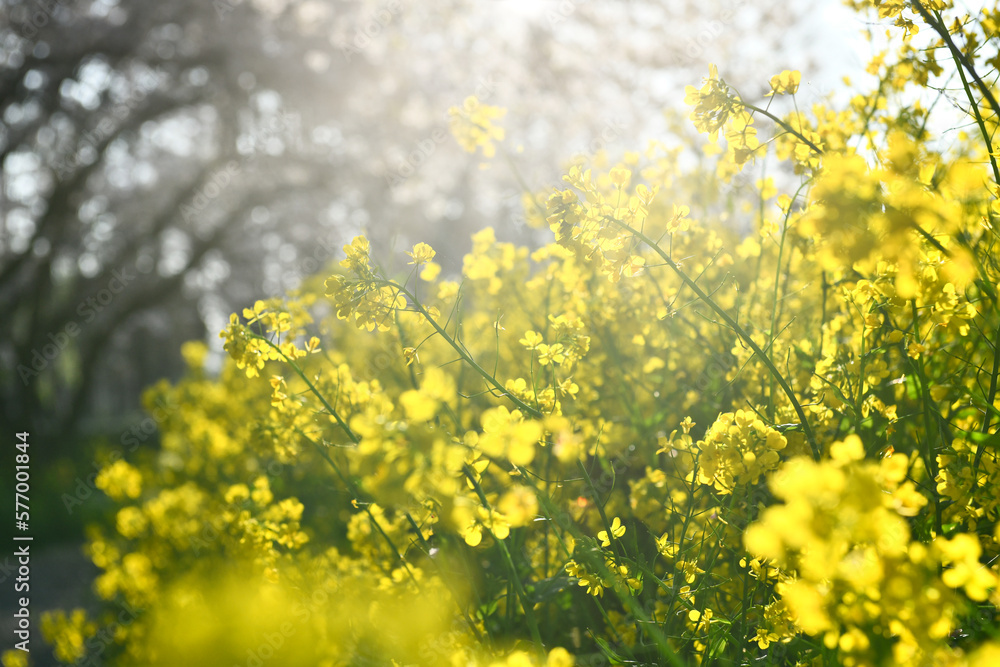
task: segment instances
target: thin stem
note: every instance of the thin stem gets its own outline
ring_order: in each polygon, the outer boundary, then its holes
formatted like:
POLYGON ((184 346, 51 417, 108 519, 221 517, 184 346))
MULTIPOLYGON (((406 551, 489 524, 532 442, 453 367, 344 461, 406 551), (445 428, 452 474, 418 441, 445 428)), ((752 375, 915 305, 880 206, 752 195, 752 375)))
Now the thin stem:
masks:
POLYGON ((807 145, 818 154, 822 155, 823 151, 817 146, 789 124, 767 110, 746 102, 741 99, 738 102, 743 106, 756 112, 760 113, 777 124, 783 129, 791 134, 807 145))
MULTIPOLYGON (((429 552, 431 548, 429 543, 424 537, 420 528, 409 512, 407 510, 405 517, 413 530, 416 534, 421 545, 425 550, 429 552)), ((463 605, 459 604, 460 611, 469 627, 472 632, 480 643, 485 643, 485 639, 463 605)), ((443 569, 438 561, 432 557, 430 559, 437 569, 443 581, 448 588, 453 599, 458 603, 458 595, 448 582, 443 569)))
MULTIPOLYGON (((684 667, 684 663, 671 646, 667 636, 657 623, 653 623, 643 607, 639 605, 633 596, 627 593, 623 593, 611 588, 626 609, 637 621, 643 632, 647 634, 656 646, 662 656, 668 660, 669 664, 675 667, 684 667)), ((538 491, 536 486, 536 494, 539 500, 541 511, 549 521, 555 521, 554 516, 566 516, 565 512, 560 512, 549 496, 538 491)), ((586 558, 585 566, 594 570, 602 577, 608 580, 613 580, 613 574, 601 558, 586 558)), ((564 526, 562 522, 556 522, 577 541, 581 542, 585 536, 567 519, 564 526)))
MULTIPOLYGON (((500 539, 493 535, 494 540, 500 549, 506 566, 509 571, 513 585, 520 601, 533 640, 540 650, 544 651, 544 645, 542 641, 534 613, 533 606, 530 602, 507 547, 505 540, 500 539)), ((484 492, 475 475, 469 465, 465 464, 463 468, 463 472, 476 492, 483 506, 488 510, 492 511, 484 492)), ((487 527, 491 534, 492 530, 487 527)))
MULTIPOLYGON (((1000 345, 995 344, 1000 341, 1000 324, 999 322, 994 339, 995 342, 994 347, 993 364, 990 379, 990 384, 987 397, 987 404, 991 406, 994 405, 998 388, 998 377, 1000 377, 1000 345)), ((992 418, 992 414, 988 410, 984 412, 981 430, 984 434, 988 433, 991 426, 992 418)), ((974 461, 973 470, 973 476, 978 472, 978 468, 982 455, 985 450, 985 443, 978 447, 974 461)))
POLYGON ((953 57, 973 78, 977 86, 997 117, 1000 118, 1000 105, 990 89, 982 80, 972 64, 958 48, 953 41, 949 32, 940 20, 936 21, 924 6, 920 0, 913 0, 912 4, 927 24, 940 35, 951 52, 953 57))
POLYGON ((821 454, 817 442, 802 407, 788 383, 768 356, 752 338, 748 332, 741 326, 720 306, 708 295, 683 271, 661 247, 642 233, 622 221, 609 217, 612 222, 635 236, 657 253, 660 257, 702 301, 708 305, 747 345, 764 364, 779 384, 796 412, 815 459, 819 461, 821 454))
POLYGON ((320 401, 330 414, 334 417, 338 424, 355 445, 360 444, 361 438, 351 430, 347 423, 342 419, 337 411, 328 402, 322 394, 308 378, 300 367, 291 359, 286 356, 279 346, 275 344, 267 338, 251 333, 251 335, 267 344, 278 352, 282 358, 296 373, 306 384, 310 390, 320 401))
MULTIPOLYGON (((780 282, 781 268, 784 252, 786 237, 788 229, 788 216, 786 215, 783 223, 775 271, 771 319, 769 331, 768 349, 768 353, 772 363, 774 351, 773 344, 776 338, 775 329, 777 324, 778 308, 778 301, 780 282)), ((770 385, 768 397, 768 417, 774 423, 774 378, 772 374, 770 381, 770 385)))
POLYGON ((406 288, 391 281, 380 281, 376 283, 396 288, 409 299, 413 306, 436 331, 459 355, 469 365, 495 389, 512 402, 522 411, 536 418, 543 418, 543 413, 539 410, 528 405, 512 394, 491 375, 484 370, 445 330, 440 327, 423 306, 406 288))
MULTIPOLYGON (((362 500, 361 507, 366 513, 372 525, 385 541, 394 554, 401 563, 416 588, 420 590, 419 583, 406 560, 393 541, 383 529, 371 511, 369 502, 362 500)), ((357 489, 348 477, 344 475, 340 468, 320 445, 310 438, 300 429, 296 427, 296 432, 304 439, 310 443, 321 457, 329 464, 356 501, 362 497, 357 489)))
POLYGON ((591 476, 582 462, 583 461, 577 460, 578 466, 582 474, 587 481, 606 532, 611 543, 615 556, 621 559, 622 555, 619 551, 618 539, 612 533, 612 528, 605 511, 603 504, 599 500, 599 494, 591 476))
MULTIPOLYGON (((1000 184, 1000 172, 993 149, 991 139, 978 105, 971 91, 965 72, 970 75, 997 118, 1000 118, 1000 105, 990 89, 982 80, 971 61, 962 52, 955 43, 939 14, 935 19, 919 0, 913 0, 912 5, 926 22, 942 39, 949 49, 953 58, 958 66, 958 73, 962 81, 963 87, 969 100, 972 113, 985 143, 995 182, 1000 184)), ((987 403, 993 405, 996 397, 1000 372, 1000 324, 998 326, 994 341, 994 352, 987 403)), ((992 414, 985 410, 980 430, 983 434, 988 433, 991 426, 992 414)), ((980 446, 976 454, 973 467, 973 474, 977 472, 979 462, 985 448, 980 446)))
MULTIPOLYGON (((925 434, 923 452, 924 462, 932 480, 938 477, 939 472, 933 446, 931 439, 934 428, 932 415, 936 412, 930 392, 929 384, 924 370, 922 359, 918 356, 910 361, 916 373, 920 386, 920 395, 925 434)), ((942 531, 942 512, 940 495, 935 485, 931 483, 931 488, 935 502, 935 524, 938 531, 942 531)), ((919 311, 915 300, 910 300, 913 323, 911 333, 916 341, 920 341, 919 311)))

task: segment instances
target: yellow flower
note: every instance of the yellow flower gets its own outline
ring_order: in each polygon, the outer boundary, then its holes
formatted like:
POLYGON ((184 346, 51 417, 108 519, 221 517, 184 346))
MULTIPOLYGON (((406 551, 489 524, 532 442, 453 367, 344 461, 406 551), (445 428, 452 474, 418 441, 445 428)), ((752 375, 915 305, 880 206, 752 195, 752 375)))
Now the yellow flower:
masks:
POLYGON ((707 133, 712 141, 716 139, 718 132, 725 124, 732 114, 742 109, 742 105, 736 97, 731 94, 729 86, 719 78, 717 66, 710 64, 709 75, 705 80, 701 90, 691 86, 686 87, 685 103, 694 107, 691 113, 690 117, 698 131, 707 133))
POLYGON ((284 378, 281 376, 275 375, 270 378, 270 383, 272 387, 272 391, 271 402, 272 406, 281 406, 288 397, 284 390, 288 389, 287 388, 284 378))
POLYGON ((690 211, 689 207, 685 205, 681 205, 673 204, 673 214, 667 225, 668 232, 672 233, 689 229, 689 221, 687 217, 690 211))
POLYGON ((430 262, 435 257, 436 253, 431 246, 422 242, 416 244, 411 251, 406 253, 413 259, 408 263, 417 266, 430 262))
POLYGON ((420 279, 429 282, 434 281, 440 274, 441 270, 441 266, 434 262, 427 262, 424 266, 419 275, 420 279))
POLYGON ((835 462, 846 463, 863 460, 865 456, 865 451, 864 446, 860 438, 853 434, 848 436, 842 441, 833 443, 830 447, 830 456, 835 462))
POLYGON ((588 593, 596 597, 601 597, 606 584, 600 577, 589 572, 582 566, 572 560, 568 560, 564 567, 569 576, 578 579, 578 585, 582 587, 586 587, 588 593))
POLYGON ((794 94, 798 89, 801 79, 801 72, 797 70, 793 71, 787 70, 783 70, 780 74, 772 76, 770 80, 771 91, 764 96, 768 97, 777 94, 794 94))
POLYGON ((542 343, 543 337, 533 330, 527 330, 524 337, 519 340, 519 343, 524 346, 529 350, 534 350, 542 343))
POLYGON ((366 237, 359 235, 354 238, 350 244, 343 247, 346 257, 340 264, 342 266, 359 275, 367 275, 371 273, 370 263, 370 243, 366 237))
MULTIPOLYGON (((5 667, 29 667, 28 656, 27 652, 13 649, 5 650, 0 659, 0 663, 5 667)), ((67 657, 71 661, 77 658, 76 653, 67 657)), ((62 657, 63 654, 57 648, 57 656, 62 657)))
POLYGON ((571 667, 575 664, 574 657, 565 649, 560 647, 556 647, 549 652, 546 660, 545 667, 571 667))
POLYGON ((689 584, 694 583, 700 574, 704 574, 704 570, 698 567, 697 562, 685 560, 682 560, 677 563, 677 568, 684 576, 685 581, 689 584))
POLYGON ((186 341, 181 348, 181 353, 189 368, 196 370, 202 369, 209 352, 207 345, 201 341, 186 341))
POLYGON ((146 517, 140 509, 133 506, 129 506, 118 511, 116 518, 116 527, 118 532, 124 537, 131 539, 135 538, 144 532, 148 524, 146 517))
MULTIPOLYGON (((82 659, 87 652, 85 641, 97 632, 97 625, 88 619, 85 609, 75 609, 69 614, 61 610, 43 613, 41 620, 41 629, 44 636, 54 647, 54 654, 59 661, 65 663, 74 663, 82 659)), ((27 659, 28 653, 20 651, 6 651, 3 655, 3 667, 26 667, 29 663, 27 659)))
POLYGON ((127 497, 134 499, 140 495, 142 488, 142 475, 138 470, 124 461, 119 460, 99 472, 94 484, 114 500, 120 501, 127 497))
POLYGON ((979 562, 981 547, 978 539, 973 535, 964 533, 956 535, 950 540, 939 538, 933 543, 941 555, 942 565, 949 566, 941 575, 943 583, 951 588, 963 588, 970 598, 981 602, 987 599, 989 589, 997 586, 997 575, 990 569, 979 562))
POLYGON ((280 358, 280 354, 264 342, 252 335, 240 321, 236 313, 231 313, 228 327, 219 336, 225 339, 224 348, 236 362, 237 367, 244 370, 248 378, 257 377, 267 360, 276 360, 280 358))
POLYGON ((254 488, 251 492, 250 496, 254 503, 260 506, 265 506, 269 504, 273 501, 273 495, 271 491, 269 482, 267 476, 259 476, 253 481, 254 488))
POLYGON ((610 546, 611 539, 617 539, 623 536, 626 531, 626 527, 622 525, 619 517, 614 517, 614 518, 610 527, 610 534, 606 531, 603 530, 598 533, 598 539, 601 540, 601 546, 604 547, 610 546))
POLYGON ((552 364, 561 364, 565 359, 564 349, 562 343, 557 343, 550 345, 542 343, 537 346, 538 358, 539 364, 545 366, 552 364))
POLYGON ((612 168, 609 175, 611 181, 619 190, 623 190, 627 188, 631 179, 631 171, 628 169, 620 167, 612 168))
POLYGON ((484 529, 489 531, 496 539, 501 540, 505 539, 509 536, 511 524, 503 515, 495 510, 477 506, 475 510, 475 515, 468 518, 464 526, 460 531, 465 542, 472 547, 478 546, 482 541, 484 529))
POLYGON ((1000 643, 993 641, 988 641, 983 643, 980 647, 969 656, 969 663, 970 667, 993 667, 1000 663, 1000 643))
POLYGON ((504 129, 494 124, 495 120, 506 114, 506 109, 484 104, 475 96, 471 96, 466 99, 461 107, 451 107, 448 112, 450 119, 451 131, 461 146, 468 152, 473 153, 481 146, 484 157, 493 157, 495 153, 494 141, 502 141, 504 137, 504 129))
POLYGON ((252 308, 244 308, 242 312, 244 318, 248 320, 247 324, 252 324, 260 320, 263 315, 267 310, 266 304, 261 300, 256 300, 252 308))
POLYGON ((575 397, 579 391, 579 387, 570 377, 558 383, 558 387, 561 394, 565 396, 575 397))
POLYGON ((536 446, 543 433, 541 424, 533 420, 524 420, 522 413, 518 410, 510 411, 504 406, 499 406, 483 413, 481 420, 484 433, 479 440, 479 445, 483 452, 490 456, 496 457, 507 456, 514 465, 526 465, 534 459, 536 446))
POLYGON ((250 491, 247 485, 241 483, 230 486, 227 490, 224 496, 225 502, 230 505, 234 505, 239 504, 250 498, 250 491))
POLYGON ((419 423, 428 421, 432 419, 436 413, 438 406, 438 401, 422 392, 418 390, 410 390, 403 393, 400 397, 400 402, 403 406, 408 420, 419 423))
POLYGON ((535 493, 525 486, 518 485, 503 495, 497 505, 498 509, 507 519, 510 526, 515 527, 527 525, 534 521, 538 513, 538 502, 535 493))
POLYGON ((777 634, 770 632, 765 628, 758 628, 756 630, 756 635, 749 640, 751 643, 756 642, 761 650, 767 649, 771 643, 776 641, 780 638, 777 634))

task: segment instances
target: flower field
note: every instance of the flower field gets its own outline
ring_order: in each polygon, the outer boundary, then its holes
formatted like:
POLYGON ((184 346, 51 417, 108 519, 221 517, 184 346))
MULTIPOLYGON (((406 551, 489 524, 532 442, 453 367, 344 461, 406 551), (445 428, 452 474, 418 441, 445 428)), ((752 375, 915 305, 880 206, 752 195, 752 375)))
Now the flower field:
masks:
MULTIPOLYGON (((804 74, 784 69, 770 79, 770 94, 750 100, 725 83, 724 65, 685 92, 690 117, 672 140, 568 166, 561 187, 524 192, 524 217, 549 240, 533 249, 501 241, 503 229, 478 231, 458 270, 449 271, 430 245, 417 243, 391 273, 363 235, 345 245, 343 261, 282 298, 261 300, 233 316, 222 333, 228 358, 218 375, 205 371, 206 345, 186 344, 187 376, 149 388, 145 402, 178 406, 159 422, 160 443, 105 465, 96 484, 117 506, 107 524, 92 527, 86 553, 102 571, 94 583, 104 611, 67 610, 44 617, 43 632, 67 664, 152 665, 858 665, 1000 665, 1000 516, 1000 286, 999 9, 968 13, 940 0, 910 3, 887 1, 856 5, 888 26, 888 47, 869 64, 872 88, 844 82, 845 103, 801 107, 795 99, 804 74)), ((518 168, 502 127, 504 110, 470 99, 452 111, 451 130, 462 147, 501 168, 518 168)))

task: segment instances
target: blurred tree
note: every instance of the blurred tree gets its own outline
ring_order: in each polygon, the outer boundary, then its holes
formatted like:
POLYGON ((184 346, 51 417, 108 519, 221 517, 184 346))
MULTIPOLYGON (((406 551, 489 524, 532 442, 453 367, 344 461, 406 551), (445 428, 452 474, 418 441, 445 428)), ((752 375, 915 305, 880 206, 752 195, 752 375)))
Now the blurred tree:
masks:
MULTIPOLYGON (((229 313, 261 294, 282 292, 332 259, 342 244, 362 228, 385 250, 425 239, 436 247, 447 271, 458 266, 470 231, 491 223, 502 237, 525 241, 532 232, 521 224, 519 182, 514 176, 480 175, 476 162, 452 144, 445 110, 471 94, 513 110, 505 122, 524 147, 508 147, 531 185, 557 185, 558 156, 594 155, 663 131, 661 110, 682 100, 683 84, 698 82, 711 59, 739 64, 727 77, 749 95, 793 59, 773 55, 792 37, 808 43, 812 29, 796 23, 812 6, 790 7, 786 3, 612 2, 470 2, 234 0, 147 2, 135 0, 0 0, 0 348, 3 427, 35 430, 54 454, 72 443, 71 434, 121 433, 134 423, 140 389, 177 369, 180 341, 214 336, 229 313)), ((801 52, 794 65, 809 71, 801 52)))
POLYGON ((153 378, 169 374, 179 339, 204 336, 204 324, 195 305, 197 298, 224 281, 234 258, 255 259, 237 239, 252 219, 255 208, 291 195, 295 189, 324 187, 322 171, 278 169, 266 163, 295 128, 251 95, 252 85, 241 85, 238 43, 260 29, 259 17, 249 12, 232 12, 227 23, 231 39, 218 39, 213 5, 194 2, 150 3, 34 3, 5 3, 0 96, 3 100, 0 163, 3 169, 0 304, 6 314, 0 325, 4 424, 54 437, 50 451, 88 414, 107 415, 136 405, 135 397, 153 378), (242 149, 248 135, 260 145, 242 149), (265 185, 255 172, 267 172, 265 185))

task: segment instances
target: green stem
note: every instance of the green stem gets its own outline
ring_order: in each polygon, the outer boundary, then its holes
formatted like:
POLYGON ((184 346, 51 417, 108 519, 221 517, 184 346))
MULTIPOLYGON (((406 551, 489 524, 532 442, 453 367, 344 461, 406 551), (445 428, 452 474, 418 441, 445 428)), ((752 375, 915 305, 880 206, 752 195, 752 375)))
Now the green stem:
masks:
POLYGON ((807 145, 818 154, 822 155, 823 151, 817 146, 789 124, 767 110, 746 102, 741 99, 738 102, 745 107, 761 114, 768 118, 777 124, 783 129, 791 134, 807 145))
POLYGON ((330 414, 334 417, 338 424, 351 440, 355 444, 360 444, 361 440, 359 436, 352 431, 346 422, 342 419, 337 411, 330 405, 322 394, 307 377, 302 369, 291 359, 286 356, 279 346, 268 339, 256 334, 251 333, 252 336, 264 342, 277 351, 283 359, 307 385, 310 390, 320 401, 330 414))
MULTIPOLYGON (((933 481, 938 475, 938 469, 931 438, 934 430, 933 415, 936 409, 933 403, 928 383, 921 359, 918 357, 910 360, 920 384, 920 394, 925 432, 924 445, 922 454, 925 460, 925 466, 931 477, 932 482, 930 486, 932 490, 935 502, 935 523, 939 534, 942 529, 942 512, 940 495, 933 481)), ((913 321, 912 326, 912 334, 915 341, 920 341, 919 313, 915 299, 910 302, 913 321)))
MULTIPOLYGON (((990 379, 990 384, 987 397, 987 404, 991 406, 994 405, 998 388, 998 377, 1000 377, 1000 324, 999 322, 994 340, 994 349, 993 364, 990 379)), ((988 433, 991 426, 992 416, 989 411, 984 411, 982 426, 980 430, 984 434, 988 433)), ((985 449, 985 445, 980 445, 975 456, 973 468, 973 475, 977 473, 980 460, 985 449)))
MULTIPOLYGON (((494 540, 499 547, 503 556, 505 564, 509 572, 516 592, 521 602, 522 608, 533 640, 541 651, 545 649, 539 631, 532 604, 528 599, 528 597, 506 545, 505 540, 499 539, 494 535, 494 540)), ((493 511, 475 475, 469 466, 465 463, 463 471, 469 481, 473 486, 482 504, 487 510, 493 511)))
POLYGON ((506 390, 493 376, 488 373, 433 319, 424 307, 406 288, 391 281, 377 281, 377 284, 396 288, 409 299, 412 305, 447 343, 458 353, 460 357, 474 369, 486 382, 516 405, 519 409, 533 417, 538 418, 543 417, 543 413, 537 409, 528 405, 506 390))
POLYGON ((683 271, 661 247, 644 234, 627 224, 612 217, 608 219, 643 242, 653 250, 703 302, 707 304, 747 345, 764 364, 779 384, 792 405, 799 419, 816 461, 820 459, 821 454, 813 432, 807 420, 803 409, 790 386, 768 356, 752 338, 746 330, 742 327, 720 306, 708 295, 683 271))
MULTIPOLYGON (((936 21, 919 0, 913 0, 912 4, 927 24, 938 33, 949 49, 956 62, 972 76, 977 86, 996 116, 1000 119, 1000 105, 990 89, 982 80, 976 71, 973 65, 958 48, 940 17, 936 21)), ((1000 182, 999 175, 997 181, 1000 182)), ((996 163, 993 168, 996 169, 996 163)))
MULTIPOLYGON (((667 659, 670 665, 677 667, 684 667, 684 663, 670 645, 668 638, 659 625, 654 623, 631 594, 621 592, 611 588, 628 612, 639 621, 641 628, 650 638, 657 647, 661 655, 667 659)), ((613 575, 601 558, 588 558, 584 564, 609 581, 613 580, 613 575)), ((552 517, 560 513, 550 498, 545 494, 537 493, 543 513, 551 521, 552 517)), ((572 535, 578 542, 584 540, 584 535, 568 521, 564 529, 572 535)))
POLYGON ((863 406, 865 395, 865 390, 866 380, 865 376, 866 356, 866 344, 865 337, 867 326, 864 313, 859 310, 861 318, 860 351, 858 360, 859 368, 859 374, 857 391, 854 408, 855 414, 855 434, 861 437, 863 406))
MULTIPOLYGON (((768 354, 773 365, 773 344, 776 337, 775 328, 777 323, 778 305, 778 298, 780 282, 781 269, 788 226, 786 216, 782 229, 775 271, 771 318, 768 341, 768 354)), ((768 416, 772 423, 774 422, 774 378, 772 374, 769 384, 770 384, 768 399, 768 416)))
MULTIPOLYGON (((424 537, 420 528, 409 512, 407 510, 405 517, 416 535, 418 540, 425 550, 429 552, 431 547, 424 537)), ((459 603, 459 609, 470 629, 480 643, 485 644, 485 639, 464 607, 459 603)), ((448 581, 443 569, 436 559, 430 558, 431 561, 435 566, 442 580, 448 588, 453 599, 458 603, 459 597, 448 581)))
MULTIPOLYGON (((289 359, 279 347, 268 339, 256 334, 250 334, 266 343, 278 352, 284 360, 306 384, 312 392, 320 401, 354 443, 359 445, 360 439, 351 429, 308 378, 300 367, 293 360, 289 359)), ((339 467, 321 446, 299 429, 296 429, 299 435, 311 443, 318 453, 333 469, 355 499, 362 498, 355 486, 342 472, 339 467)), ((364 503, 364 509, 371 523, 384 539, 404 567, 411 580, 419 591, 419 585, 407 562, 391 539, 384 531, 371 512, 368 503, 364 503)))
MULTIPOLYGON (((360 504, 366 513, 372 525, 385 541, 396 557, 400 561, 417 590, 421 590, 419 584, 407 561, 389 536, 382 528, 371 511, 369 502, 363 500, 360 504)), ((345 476, 336 463, 319 444, 310 438, 300 429, 296 428, 296 432, 304 439, 310 443, 321 457, 331 466, 335 473, 339 477, 355 500, 361 499, 362 497, 355 485, 345 476)))
MULTIPOLYGON (((966 76, 966 71, 970 75, 997 118, 1000 118, 1000 105, 990 89, 982 80, 972 63, 957 46, 939 14, 935 19, 919 0, 915 0, 911 3, 924 20, 942 39, 948 47, 954 61, 970 104, 970 108, 985 143, 995 182, 1000 184, 1000 170, 993 150, 991 138, 966 76)), ((988 405, 993 405, 997 394, 998 380, 1000 373, 1000 324, 998 326, 994 341, 994 355, 987 400, 988 405)), ((980 431, 985 434, 990 431, 992 416, 987 410, 984 414, 980 431)), ((984 448, 980 446, 975 459, 973 469, 975 475, 984 448)), ((984 280, 984 284, 989 284, 989 280, 984 280)))
POLYGON ((599 494, 594 484, 591 476, 582 462, 583 461, 577 460, 578 466, 584 477, 587 481, 606 532, 613 549, 615 556, 621 559, 623 555, 619 552, 620 547, 618 539, 612 533, 612 528, 604 509, 603 503, 599 502, 599 494))

